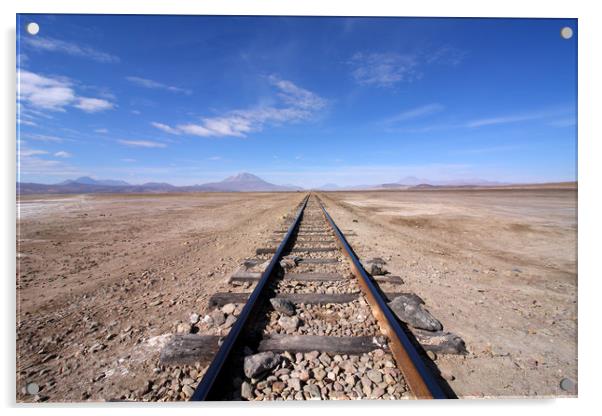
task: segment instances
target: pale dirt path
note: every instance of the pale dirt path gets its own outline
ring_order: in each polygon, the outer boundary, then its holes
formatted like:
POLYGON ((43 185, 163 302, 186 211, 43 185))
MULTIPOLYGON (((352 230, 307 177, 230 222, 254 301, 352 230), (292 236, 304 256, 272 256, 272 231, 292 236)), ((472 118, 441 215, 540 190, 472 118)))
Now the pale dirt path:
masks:
POLYGON ((450 373, 456 378, 448 383, 460 397, 510 397, 567 395, 558 386, 563 376, 577 380, 576 191, 542 191, 400 192, 341 192, 320 194, 331 214, 341 228, 354 230, 359 235, 348 239, 362 260, 377 256, 388 259, 388 270, 406 280, 400 290, 418 293, 425 300, 427 307, 443 324, 445 329, 458 334, 465 340, 470 353, 467 357, 439 356, 436 362, 440 369, 450 373))
POLYGON ((138 389, 149 379, 156 364, 163 334, 172 333, 177 322, 186 321, 192 312, 202 312, 210 295, 226 288, 222 278, 237 267, 242 259, 254 256, 254 249, 266 240, 282 215, 288 214, 303 197, 301 193, 255 194, 208 194, 172 195, 101 195, 67 198, 61 207, 59 198, 52 196, 48 205, 44 205, 44 197, 37 197, 36 204, 19 222, 17 292, 17 400, 32 400, 32 396, 23 395, 20 390, 29 381, 42 386, 41 394, 51 401, 109 400, 138 389))

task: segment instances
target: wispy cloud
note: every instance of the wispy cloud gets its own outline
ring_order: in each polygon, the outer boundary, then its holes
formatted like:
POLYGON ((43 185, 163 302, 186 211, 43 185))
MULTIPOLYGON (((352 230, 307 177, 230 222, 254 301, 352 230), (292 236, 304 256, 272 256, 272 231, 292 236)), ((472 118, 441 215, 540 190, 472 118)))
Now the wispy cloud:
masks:
POLYGON ((163 143, 154 141, 142 140, 118 140, 119 143, 129 147, 152 148, 163 148, 167 147, 167 145, 163 143))
POLYGON ((374 86, 383 88, 387 88, 403 82, 409 83, 423 78, 423 67, 430 65, 443 65, 458 66, 462 61, 466 53, 450 46, 445 46, 434 49, 429 49, 418 52, 405 53, 391 52, 357 52, 353 54, 347 63, 350 65, 352 78, 360 85, 374 86))
POLYGON ((417 71, 418 61, 416 55, 403 55, 395 53, 367 53, 359 52, 354 54, 349 62, 352 68, 351 74, 355 81, 361 85, 373 85, 379 87, 389 87, 400 82, 411 82, 421 77, 421 73, 417 71))
POLYGON ((72 156, 72 154, 68 152, 64 151, 59 151, 53 154, 55 155, 53 156, 63 158, 68 158, 72 156))
POLYGON ((503 115, 483 118, 473 120, 466 123, 466 127, 473 128, 495 125, 515 123, 536 120, 545 119, 562 116, 566 117, 567 109, 551 108, 553 109, 547 109, 536 111, 503 115))
POLYGON ((422 58, 426 63, 431 64, 441 64, 445 65, 456 66, 460 64, 465 58, 468 54, 467 51, 463 50, 447 45, 431 50, 425 50, 422 58))
POLYGON ((222 160, 222 157, 218 156, 211 156, 213 157, 209 157, 208 159, 213 161, 217 161, 222 160))
POLYGON ((19 153, 20 156, 26 156, 24 157, 39 155, 48 154, 48 152, 43 150, 31 149, 26 149, 22 148, 19 153))
POLYGON ((524 115, 515 115, 486 118, 470 121, 466 123, 466 127, 475 128, 494 125, 514 123, 542 118, 541 114, 526 114, 524 115))
POLYGON ((392 124, 402 122, 419 118, 434 114, 444 110, 445 107, 442 104, 434 103, 417 107, 404 111, 384 121, 388 124, 392 124))
POLYGON ((179 135, 181 133, 178 129, 174 128, 162 123, 155 122, 151 122, 151 125, 156 128, 164 132, 171 134, 179 135))
POLYGON ((132 163, 136 162, 136 159, 128 158, 122 158, 121 161, 124 162, 128 163, 132 163))
POLYGON ((226 136, 239 137, 246 137, 249 133, 261 130, 267 124, 274 124, 293 123, 312 119, 318 111, 326 107, 327 103, 325 99, 310 91, 302 88, 291 82, 271 75, 267 80, 277 89, 277 96, 280 106, 261 106, 248 109, 234 110, 220 116, 202 118, 200 124, 195 122, 180 124, 174 127, 159 123, 161 127, 155 125, 155 127, 173 133, 177 132, 204 137, 222 137, 226 136))
POLYGON ((20 135, 30 140, 40 141, 43 142, 48 142, 61 143, 65 140, 64 139, 59 137, 47 135, 31 133, 28 133, 20 135))
POLYGON ((104 99, 94 98, 80 97, 82 98, 78 98, 77 102, 74 106, 86 112, 93 113, 110 109, 114 108, 114 104, 104 99))
POLYGON ((160 89, 165 90, 176 93, 181 93, 189 95, 193 93, 191 90, 173 86, 149 79, 139 77, 135 76, 129 76, 125 78, 132 83, 145 88, 154 89, 160 89))
POLYGON ((25 146, 20 146, 17 156, 17 169, 18 181, 21 181, 21 177, 24 175, 59 176, 72 175, 79 173, 77 169, 67 164, 62 161, 48 158, 50 155, 48 151, 29 148, 25 146))
POLYGON ((48 37, 34 36, 22 37, 24 44, 36 50, 65 53, 69 55, 87 58, 103 63, 114 63, 119 62, 119 58, 117 56, 104 52, 103 52, 91 47, 48 37))
POLYGON ((97 128, 99 129, 95 129, 94 132, 97 133, 104 134, 108 133, 108 129, 104 128, 97 128))
MULTIPOLYGON (((72 83, 68 78, 50 77, 34 73, 20 68, 18 76, 18 99, 20 104, 24 103, 34 109, 54 111, 65 111, 66 106, 73 106, 85 112, 95 112, 107 110, 113 108, 113 104, 104 99, 84 97, 78 97, 72 83)), ((24 111, 32 111, 25 107, 24 111)))

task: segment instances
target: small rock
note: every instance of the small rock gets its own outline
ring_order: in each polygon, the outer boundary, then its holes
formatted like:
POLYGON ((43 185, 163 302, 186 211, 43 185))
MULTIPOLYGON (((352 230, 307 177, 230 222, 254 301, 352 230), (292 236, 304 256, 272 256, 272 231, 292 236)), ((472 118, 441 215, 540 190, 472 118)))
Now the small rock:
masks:
POLYGON ((194 324, 193 325, 198 323, 200 318, 199 314, 195 313, 192 313, 190 316, 189 320, 190 324, 194 324))
POLYGON ((400 320, 416 328, 419 328, 431 331, 438 331, 442 330, 442 324, 435 318, 423 307, 424 301, 416 295, 411 293, 404 293, 395 298, 388 304, 391 309, 400 320))
POLYGON ((194 393, 194 389, 189 385, 184 385, 182 388, 182 392, 184 393, 186 397, 191 397, 194 393))
POLYGON ((229 315, 232 314, 235 310, 236 309, 236 305, 234 303, 230 303, 225 305, 222 307, 222 312, 229 315))
POLYGON ((276 381, 278 382, 274 382, 271 387, 273 392, 278 394, 282 392, 285 388, 286 387, 285 383, 284 383, 280 381, 276 381))
POLYGON ((301 389, 301 381, 299 378, 293 377, 289 379, 288 378, 287 383, 288 387, 295 391, 300 391, 301 389))
POLYGON ((233 326, 237 319, 234 315, 228 315, 223 326, 227 329, 233 326))
POLYGON ((212 321, 215 326, 220 326, 225 323, 226 318, 223 312, 219 310, 214 310, 210 315, 212 321))
POLYGON ((289 270, 297 266, 298 262, 299 262, 300 258, 296 256, 284 256, 280 262, 280 266, 285 270, 289 270))
POLYGON ((286 299, 278 298, 271 298, 270 301, 275 311, 283 314, 289 316, 293 316, 295 313, 295 308, 294 304, 290 301, 286 299))
POLYGON ((277 367, 281 360, 280 355, 269 351, 268 352, 264 352, 244 357, 244 371, 245 375, 249 378, 256 378, 266 372, 277 367))
POLYGON ((149 302, 149 306, 158 306, 162 304, 163 302, 163 301, 159 299, 159 300, 154 301, 150 303, 149 302))
POLYGON ((386 275, 387 273, 386 267, 385 269, 382 264, 375 263, 371 263, 370 266, 370 274, 374 276, 379 276, 386 275))
POLYGON ((374 370, 369 370, 366 374, 369 379, 376 384, 381 383, 382 381, 382 373, 381 375, 380 371, 376 370, 372 369, 374 370))
POLYGON ((321 395, 320 390, 317 385, 313 384, 310 385, 306 385, 304 388, 304 392, 305 390, 308 394, 308 400, 321 400, 321 395))
POLYGON ((241 397, 247 400, 249 400, 253 399, 253 390, 252 385, 248 382, 246 381, 242 383, 241 388, 241 397))
POLYGON ((381 387, 376 387, 372 392, 370 396, 373 399, 377 399, 381 397, 385 392, 385 390, 381 387))
POLYGON ((313 372, 314 378, 319 381, 323 380, 326 376, 326 372, 321 368, 317 368, 313 370, 313 372))
POLYGON ((295 316, 293 317, 281 316, 278 321, 278 324, 285 330, 291 331, 295 331, 299 325, 299 320, 300 319, 295 316))
POLYGON ((438 358, 437 357, 436 353, 430 350, 427 350, 426 353, 429 358, 430 359, 434 361, 438 358))
POLYGON ((185 323, 179 323, 176 327, 176 333, 187 334, 191 332, 191 328, 192 328, 191 324, 185 323))

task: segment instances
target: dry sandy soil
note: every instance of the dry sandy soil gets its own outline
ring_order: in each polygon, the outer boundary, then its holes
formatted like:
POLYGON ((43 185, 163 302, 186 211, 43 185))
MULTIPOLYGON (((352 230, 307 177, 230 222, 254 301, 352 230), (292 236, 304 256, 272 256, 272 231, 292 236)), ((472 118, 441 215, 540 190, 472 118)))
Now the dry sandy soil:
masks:
MULTIPOLYGON (((17 401, 37 400, 22 390, 30 382, 40 386, 39 401, 120 400, 141 389, 155 373, 159 351, 166 337, 193 312, 203 312, 212 293, 229 290, 223 279, 266 242, 285 214, 289 214, 304 195, 297 193, 126 195, 26 196, 19 201, 17 256, 17 401)), ((391 274, 403 276, 404 285, 393 290, 416 292, 446 328, 464 338, 470 354, 463 356, 438 356, 435 363, 454 378, 449 384, 460 397, 566 396, 558 384, 564 376, 577 380, 577 357, 576 190, 547 190, 350 192, 320 193, 338 226, 358 233, 349 239, 360 258, 383 257, 391 274)))

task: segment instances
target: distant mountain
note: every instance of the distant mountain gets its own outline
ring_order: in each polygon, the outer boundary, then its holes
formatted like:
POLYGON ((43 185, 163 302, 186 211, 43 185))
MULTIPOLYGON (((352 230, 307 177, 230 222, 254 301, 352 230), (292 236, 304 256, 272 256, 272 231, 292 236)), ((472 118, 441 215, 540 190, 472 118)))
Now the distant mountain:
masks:
POLYGON ((96 180, 90 177, 85 176, 72 180, 67 180, 60 183, 57 185, 66 185, 77 184, 92 185, 115 186, 130 186, 130 183, 120 180, 96 180))
POLYGON ((412 186, 423 184, 431 182, 427 179, 422 178, 418 178, 414 176, 407 176, 398 181, 397 184, 401 185, 412 186))
POLYGON ((175 186, 168 183, 161 183, 151 182, 139 185, 133 185, 121 180, 97 180, 90 177, 82 177, 72 180, 67 180, 57 184, 17 183, 17 190, 19 194, 62 194, 85 193, 155 193, 178 192, 263 192, 296 191, 304 189, 296 186, 275 185, 249 173, 241 173, 234 176, 229 177, 220 182, 189 186, 175 186))
POLYGON ((294 186, 275 185, 264 180, 255 175, 248 173, 241 173, 234 176, 229 177, 220 182, 208 183, 199 186, 198 188, 207 188, 218 191, 227 192, 256 192, 291 191, 301 190, 302 188, 294 186))
POLYGON ((315 189, 327 191, 332 190, 338 190, 342 188, 338 185, 333 183, 327 183, 315 189))

